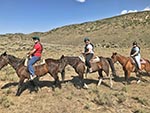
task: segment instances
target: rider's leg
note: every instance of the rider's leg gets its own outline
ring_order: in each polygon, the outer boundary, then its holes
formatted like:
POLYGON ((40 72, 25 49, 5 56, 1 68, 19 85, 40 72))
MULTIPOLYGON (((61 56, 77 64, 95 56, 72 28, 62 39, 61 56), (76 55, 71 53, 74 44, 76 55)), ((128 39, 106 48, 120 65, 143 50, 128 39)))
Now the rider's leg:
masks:
POLYGON ((89 72, 92 72, 92 69, 90 61, 92 59, 93 55, 94 54, 88 54, 86 57, 86 63, 89 69, 89 72))
POLYGON ((141 57, 137 56, 135 58, 137 64, 138 70, 141 70, 141 67, 140 58, 141 57))
POLYGON ((33 79, 33 76, 35 76, 35 72, 33 66, 34 62, 35 64, 36 62, 37 61, 41 58, 34 56, 29 60, 28 67, 28 68, 30 75, 30 79, 33 79))

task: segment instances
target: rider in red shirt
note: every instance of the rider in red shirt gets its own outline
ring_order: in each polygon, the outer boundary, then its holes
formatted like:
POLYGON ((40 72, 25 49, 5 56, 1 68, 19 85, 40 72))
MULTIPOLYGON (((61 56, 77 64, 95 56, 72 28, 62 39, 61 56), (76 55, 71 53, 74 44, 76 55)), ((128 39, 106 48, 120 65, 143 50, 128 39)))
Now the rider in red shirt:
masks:
POLYGON ((41 59, 41 56, 43 48, 41 43, 40 42, 40 38, 36 36, 32 37, 32 38, 34 42, 35 43, 33 49, 27 54, 31 57, 28 63, 28 68, 30 75, 30 79, 32 80, 36 77, 35 72, 33 67, 33 63, 34 64, 39 60, 41 59))

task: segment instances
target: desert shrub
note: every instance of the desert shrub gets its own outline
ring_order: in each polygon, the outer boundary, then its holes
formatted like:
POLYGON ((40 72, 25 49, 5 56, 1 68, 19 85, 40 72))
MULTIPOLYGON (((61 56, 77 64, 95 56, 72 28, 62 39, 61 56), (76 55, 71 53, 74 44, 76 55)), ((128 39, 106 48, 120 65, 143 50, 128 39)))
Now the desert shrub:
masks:
POLYGON ((108 94, 104 93, 103 94, 99 94, 94 98, 93 102, 99 105, 103 105, 112 106, 113 105, 112 96, 108 94))
POLYGON ((126 97, 125 93, 121 92, 113 94, 117 97, 118 101, 118 103, 122 103, 126 101, 127 97, 126 97))
POLYGON ((3 89, 3 94, 8 95, 12 93, 12 92, 11 88, 9 88, 4 90, 3 89))
POLYGON ((149 111, 144 110, 140 109, 138 110, 136 110, 132 113, 149 113, 149 111))
POLYGON ((72 100, 72 96, 70 95, 66 97, 66 99, 71 100, 72 100))
POLYGON ((90 109, 90 105, 87 103, 84 107, 84 109, 90 109))
POLYGON ((128 90, 126 86, 122 88, 121 91, 126 92, 128 92, 128 90))
POLYGON ((145 105, 149 106, 150 104, 148 103, 150 103, 149 99, 142 98, 138 97, 133 97, 133 99, 138 101, 140 103, 144 105, 145 105))
POLYGON ((4 95, 5 96, 1 96, 0 99, 0 106, 1 104, 4 108, 8 108, 12 105, 14 105, 14 104, 8 97, 4 95))

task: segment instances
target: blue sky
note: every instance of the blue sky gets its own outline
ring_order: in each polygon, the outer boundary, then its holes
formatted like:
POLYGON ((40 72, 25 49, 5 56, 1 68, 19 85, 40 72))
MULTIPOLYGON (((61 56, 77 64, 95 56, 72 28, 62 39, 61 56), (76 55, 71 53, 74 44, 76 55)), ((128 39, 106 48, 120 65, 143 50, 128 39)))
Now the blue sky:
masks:
POLYGON ((11 33, 24 33, 41 32, 45 32, 55 28, 67 25, 81 23, 89 21, 93 21, 106 18, 111 17, 130 12, 134 12, 146 10, 150 10, 150 0, 0 0, 0 34, 11 33))

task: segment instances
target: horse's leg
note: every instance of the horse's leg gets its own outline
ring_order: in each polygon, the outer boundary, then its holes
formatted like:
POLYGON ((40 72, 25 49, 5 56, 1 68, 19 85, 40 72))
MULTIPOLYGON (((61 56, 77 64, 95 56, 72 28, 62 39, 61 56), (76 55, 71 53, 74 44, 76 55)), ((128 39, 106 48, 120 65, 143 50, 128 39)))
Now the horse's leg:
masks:
POLYGON ((34 89, 37 93, 39 89, 38 85, 39 79, 39 78, 40 77, 36 77, 35 79, 30 82, 35 86, 34 89))
POLYGON ((20 78, 17 91, 16 96, 20 96, 21 92, 22 92, 22 88, 24 80, 24 78, 20 78))
POLYGON ((79 75, 80 80, 81 84, 81 87, 83 87, 87 89, 88 89, 88 87, 86 83, 84 81, 84 72, 80 72, 79 75))
POLYGON ((126 83, 129 84, 130 84, 130 83, 129 79, 130 75, 131 72, 126 70, 124 70, 125 78, 126 83))
POLYGON ((59 86, 57 87, 61 88, 61 84, 59 80, 58 74, 56 72, 53 77, 54 77, 55 81, 54 82, 55 87, 59 86))
POLYGON ((99 79, 98 86, 100 86, 102 82, 103 78, 102 69, 100 69, 98 70, 99 78, 98 76, 99 79))
POLYGON ((65 69, 63 69, 61 73, 62 82, 64 82, 65 76, 65 69))

